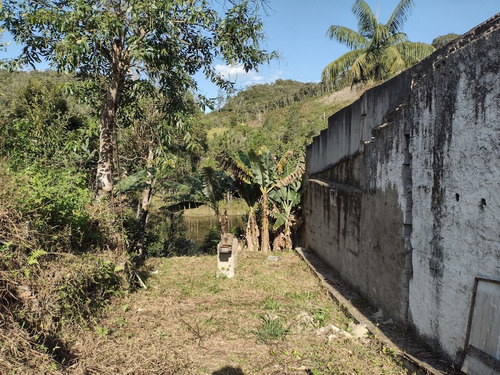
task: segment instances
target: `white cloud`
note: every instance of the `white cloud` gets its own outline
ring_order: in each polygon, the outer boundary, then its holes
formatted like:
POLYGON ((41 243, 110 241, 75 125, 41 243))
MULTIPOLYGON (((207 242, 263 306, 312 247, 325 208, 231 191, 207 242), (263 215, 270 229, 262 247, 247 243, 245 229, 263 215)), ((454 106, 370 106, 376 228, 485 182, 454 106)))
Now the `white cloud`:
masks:
POLYGON ((231 81, 235 81, 237 80, 239 76, 244 75, 242 76, 247 75, 250 73, 246 73, 243 66, 238 64, 239 65, 225 65, 217 64, 215 67, 216 72, 221 76, 226 79, 233 80, 231 81))
POLYGON ((254 84, 263 83, 269 83, 273 82, 281 76, 282 72, 280 71, 274 72, 269 75, 262 75, 255 71, 245 72, 243 65, 239 64, 233 65, 227 65, 217 64, 215 67, 216 72, 225 79, 229 80, 239 85, 245 86, 249 86, 254 84))

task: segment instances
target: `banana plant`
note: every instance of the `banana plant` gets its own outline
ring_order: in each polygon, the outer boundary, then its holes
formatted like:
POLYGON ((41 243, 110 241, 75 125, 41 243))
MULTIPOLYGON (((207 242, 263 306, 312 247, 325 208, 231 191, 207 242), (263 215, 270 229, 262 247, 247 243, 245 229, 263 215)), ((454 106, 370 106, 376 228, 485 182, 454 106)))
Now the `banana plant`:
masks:
POLYGON ((283 175, 288 161, 292 154, 292 151, 288 151, 278 162, 269 150, 263 147, 258 151, 251 150, 246 154, 240 151, 238 155, 237 163, 240 177, 248 184, 255 184, 260 192, 262 204, 261 244, 261 249, 264 253, 269 251, 269 194, 278 186, 287 186, 292 174, 283 175))
POLYGON ((223 165, 233 173, 234 177, 234 186, 238 196, 244 200, 248 207, 248 218, 245 236, 247 249, 250 251, 259 250, 259 244, 258 242, 260 234, 255 213, 257 204, 261 194, 258 185, 253 181, 252 176, 250 160, 249 156, 240 150, 237 157, 233 158, 229 157, 224 160, 223 165))
POLYGON ((292 171, 288 165, 285 166, 274 189, 270 193, 269 195, 274 205, 272 213, 276 220, 273 227, 276 230, 283 226, 284 228, 283 232, 285 237, 285 248, 292 248, 291 229, 296 220, 294 209, 299 205, 302 196, 301 181, 304 170, 303 162, 299 162, 295 169, 292 171))
POLYGON ((261 149, 257 152, 252 150, 248 153, 251 175, 254 182, 258 187, 260 191, 262 199, 262 214, 261 249, 266 254, 269 250, 269 194, 275 186, 277 181, 276 164, 275 158, 268 149, 261 149))

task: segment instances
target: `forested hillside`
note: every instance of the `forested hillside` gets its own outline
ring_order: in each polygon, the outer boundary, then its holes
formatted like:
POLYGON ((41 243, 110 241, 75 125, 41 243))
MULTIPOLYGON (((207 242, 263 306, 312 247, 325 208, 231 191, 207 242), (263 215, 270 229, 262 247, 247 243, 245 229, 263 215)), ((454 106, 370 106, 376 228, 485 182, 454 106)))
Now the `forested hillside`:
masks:
POLYGON ((288 80, 278 80, 271 84, 254 85, 229 98, 222 108, 207 115, 202 120, 203 128, 207 129, 207 136, 209 148, 208 157, 215 157, 222 150, 256 150, 262 147, 267 147, 277 156, 282 155, 289 150, 293 150, 296 156, 304 155, 306 145, 323 129, 327 127, 328 117, 353 101, 366 89, 366 85, 359 85, 327 90, 323 84, 305 83, 288 80))

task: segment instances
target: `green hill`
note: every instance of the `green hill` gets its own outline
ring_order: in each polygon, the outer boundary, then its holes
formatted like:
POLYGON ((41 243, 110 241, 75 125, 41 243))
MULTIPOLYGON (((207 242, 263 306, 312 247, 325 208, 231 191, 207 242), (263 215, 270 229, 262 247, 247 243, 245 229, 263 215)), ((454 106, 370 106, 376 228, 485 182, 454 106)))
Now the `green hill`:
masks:
POLYGON ((270 149, 276 155, 281 155, 291 148, 298 155, 303 153, 307 144, 323 129, 327 127, 328 117, 357 99, 365 90, 366 86, 347 87, 334 92, 322 92, 321 84, 279 80, 274 83, 252 86, 228 99, 224 107, 205 116, 203 120, 203 126, 207 131, 209 148, 208 156, 216 156, 220 150, 227 150, 231 153, 240 150, 258 149, 264 146, 270 149))

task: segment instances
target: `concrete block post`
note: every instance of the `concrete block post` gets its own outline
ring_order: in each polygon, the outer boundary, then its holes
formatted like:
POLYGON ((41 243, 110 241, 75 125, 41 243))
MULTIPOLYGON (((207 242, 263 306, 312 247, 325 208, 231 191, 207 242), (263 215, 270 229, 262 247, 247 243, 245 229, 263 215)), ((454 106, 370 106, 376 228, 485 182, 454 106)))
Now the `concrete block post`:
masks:
POLYGON ((222 275, 226 276, 228 278, 232 278, 234 277, 236 265, 238 248, 238 241, 236 237, 229 233, 225 233, 222 237, 220 242, 217 247, 217 275, 218 277, 222 275))

